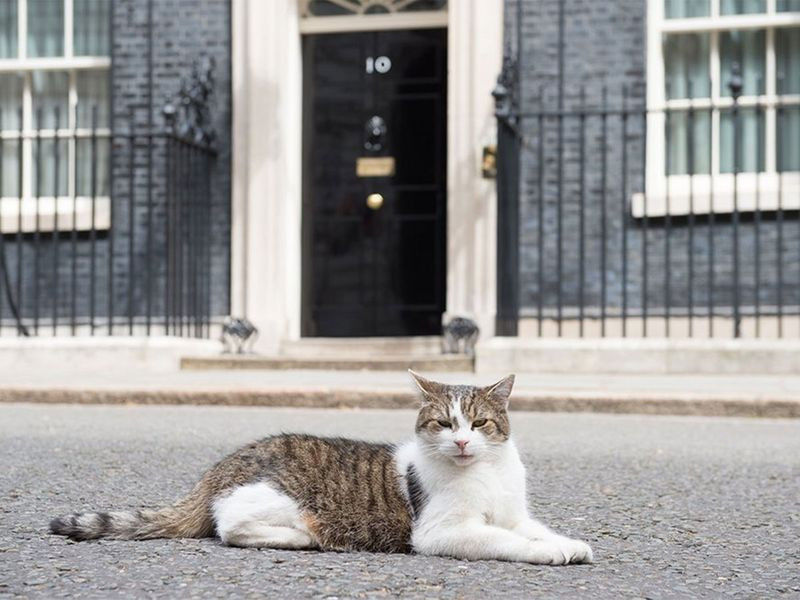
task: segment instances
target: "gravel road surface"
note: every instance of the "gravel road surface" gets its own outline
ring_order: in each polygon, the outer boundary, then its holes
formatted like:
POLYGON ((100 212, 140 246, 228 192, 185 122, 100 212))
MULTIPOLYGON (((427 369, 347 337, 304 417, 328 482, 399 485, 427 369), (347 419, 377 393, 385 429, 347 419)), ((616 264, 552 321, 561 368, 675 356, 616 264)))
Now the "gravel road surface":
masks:
POLYGON ((535 596, 573 598, 800 597, 800 421, 716 418, 514 413, 511 427, 529 470, 529 497, 535 513, 558 531, 588 541, 594 548, 596 564, 564 567, 545 567, 489 561, 474 562, 406 555, 346 554, 236 549, 222 546, 215 540, 102 541, 74 543, 47 533, 49 518, 75 510, 135 508, 165 504, 187 491, 205 468, 244 442, 283 430, 400 441, 412 431, 414 415, 411 411, 355 411, 173 406, 83 406, 0 404, 0 597, 168 598, 201 597, 347 598, 525 598, 535 596))

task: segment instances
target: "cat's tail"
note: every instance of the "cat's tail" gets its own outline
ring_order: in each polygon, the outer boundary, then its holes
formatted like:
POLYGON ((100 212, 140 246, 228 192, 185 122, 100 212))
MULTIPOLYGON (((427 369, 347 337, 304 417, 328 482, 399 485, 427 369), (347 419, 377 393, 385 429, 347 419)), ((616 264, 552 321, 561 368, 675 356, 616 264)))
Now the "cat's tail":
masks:
POLYGON ((214 534, 214 526, 211 513, 211 498, 205 486, 200 482, 189 495, 171 506, 155 510, 120 511, 79 513, 53 519, 50 523, 51 533, 67 536, 74 540, 87 540, 101 538, 132 540, 160 538, 177 538, 181 537, 194 538, 209 537, 214 534))

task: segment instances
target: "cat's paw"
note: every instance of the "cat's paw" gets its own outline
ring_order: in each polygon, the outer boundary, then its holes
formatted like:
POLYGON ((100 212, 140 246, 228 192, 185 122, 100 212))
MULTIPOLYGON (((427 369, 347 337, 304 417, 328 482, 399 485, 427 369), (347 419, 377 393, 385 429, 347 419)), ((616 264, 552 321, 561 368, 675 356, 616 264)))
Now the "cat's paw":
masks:
MULTIPOLYGON (((531 550, 527 561, 534 564, 551 565, 564 565, 569 563, 572 556, 572 548, 558 540, 547 540, 545 541, 536 541, 531 543, 531 550)), ((565 542, 572 541, 564 539, 565 542)))
POLYGON ((593 554, 589 545, 582 541, 566 538, 562 538, 557 543, 560 550, 565 555, 565 564, 584 563, 589 563, 593 562, 593 554))
POLYGON ((593 554, 589 545, 581 541, 560 536, 550 539, 533 542, 531 557, 529 561, 536 564, 559 565, 582 563, 591 563, 593 559, 593 554))

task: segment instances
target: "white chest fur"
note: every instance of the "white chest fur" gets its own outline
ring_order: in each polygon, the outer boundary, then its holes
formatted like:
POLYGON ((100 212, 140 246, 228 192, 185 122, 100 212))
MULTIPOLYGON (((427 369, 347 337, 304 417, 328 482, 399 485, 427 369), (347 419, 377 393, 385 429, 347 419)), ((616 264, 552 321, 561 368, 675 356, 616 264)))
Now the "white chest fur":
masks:
POLYGON ((402 474, 412 464, 425 495, 426 501, 416 524, 424 528, 427 524, 456 523, 478 520, 484 523, 508 527, 525 515, 525 472, 513 442, 508 441, 492 460, 478 462, 468 466, 458 466, 449 461, 426 456, 413 441, 398 449, 397 455, 398 469, 402 474))
POLYGON ((425 554, 444 555, 470 559, 495 559, 530 562, 537 564, 565 564, 571 562, 592 562, 592 552, 587 544, 558 535, 528 515, 525 495, 525 470, 513 442, 509 441, 483 459, 467 466, 458 465, 444 457, 426 453, 423 446, 415 441, 398 448, 396 458, 399 474, 406 474, 410 465, 424 496, 421 509, 417 512, 412 531, 412 545, 415 551, 425 554))

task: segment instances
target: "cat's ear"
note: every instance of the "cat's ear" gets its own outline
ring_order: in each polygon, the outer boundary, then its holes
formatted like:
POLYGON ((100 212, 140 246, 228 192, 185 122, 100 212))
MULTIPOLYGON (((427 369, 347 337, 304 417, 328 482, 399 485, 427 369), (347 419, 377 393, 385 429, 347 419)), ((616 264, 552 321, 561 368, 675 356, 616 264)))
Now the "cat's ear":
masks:
POLYGON ((428 402, 443 395, 445 387, 444 384, 429 380, 416 373, 410 369, 408 369, 409 374, 411 375, 416 385, 420 391, 424 402, 428 402))
POLYGON ((502 404, 507 409, 515 378, 515 375, 511 374, 494 384, 483 388, 483 393, 488 399, 502 404))

